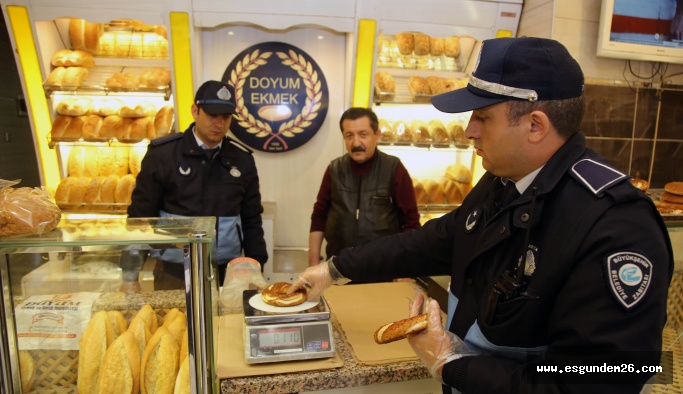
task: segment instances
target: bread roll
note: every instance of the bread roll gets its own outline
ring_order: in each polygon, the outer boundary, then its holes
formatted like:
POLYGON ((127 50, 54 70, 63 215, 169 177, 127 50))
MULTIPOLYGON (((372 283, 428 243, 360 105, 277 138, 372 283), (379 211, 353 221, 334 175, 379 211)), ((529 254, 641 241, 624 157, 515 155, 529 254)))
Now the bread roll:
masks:
POLYGON ((382 100, 394 100, 396 90, 395 81, 392 75, 384 71, 380 71, 375 74, 375 92, 378 97, 382 100))
POLYGON ((46 84, 52 86, 61 87, 64 83, 64 77, 66 73, 66 67, 57 67, 52 70, 47 79, 46 84))
POLYGON ((427 314, 423 314, 384 325, 376 330, 374 337, 376 344, 385 344, 406 338, 407 335, 417 333, 427 328, 428 324, 428 318, 427 314))
POLYGON ((148 137, 148 134, 153 134, 153 117, 142 117, 140 118, 135 118, 131 124, 130 131, 128 137, 131 141, 132 140, 138 141, 148 137))
POLYGON ((431 56, 436 56, 434 57, 442 56, 444 52, 445 43, 445 39, 443 38, 431 37, 430 40, 430 52, 431 56))
POLYGON ((447 204, 461 204, 463 200, 463 196, 460 191, 460 189, 453 180, 444 177, 439 182, 444 194, 445 200, 447 204))
POLYGON ((143 355, 140 384, 142 394, 168 393, 172 393, 179 368, 179 347, 173 335, 164 327, 159 327, 153 335, 148 344, 143 355))
POLYGON ((132 124, 134 120, 133 118, 122 118, 120 122, 117 123, 114 129, 114 135, 117 140, 122 141, 129 140, 131 131, 132 124))
POLYGON ((120 178, 115 190, 114 199, 117 204, 119 203, 130 204, 131 202, 131 197, 134 187, 135 189, 136 180, 135 176, 131 174, 127 174, 120 178))
POLYGON ((123 102, 117 98, 99 98, 93 101, 92 108, 92 113, 100 116, 105 117, 112 115, 118 115, 121 107, 123 106, 123 102))
POLYGON ((447 178, 452 180, 464 183, 472 183, 472 174, 469 168, 459 163, 455 163, 455 164, 448 166, 446 170, 446 174, 445 174, 447 178))
POLYGON ((99 176, 93 178, 87 187, 84 196, 84 204, 96 204, 101 203, 100 190, 102 184, 107 178, 103 176, 99 176))
POLYGON ((104 360, 108 345, 107 340, 107 330, 109 330, 111 336, 111 327, 109 323, 106 311, 99 311, 90 320, 79 341, 79 354, 77 387, 80 394, 87 393, 96 393, 98 377, 101 366, 104 360))
POLYGON ((88 67, 94 67, 94 57, 90 53, 80 50, 74 50, 62 49, 54 53, 51 60, 51 64, 54 66, 58 66, 69 67, 73 66, 88 67))
POLYGON ((114 166, 114 173, 120 177, 122 177, 129 173, 129 159, 130 149, 127 147, 119 147, 113 148, 115 153, 114 166))
POLYGON ((432 140, 433 145, 448 146, 450 141, 446 128, 443 123, 439 120, 430 120, 428 124, 429 129, 432 140))
POLYGON ((430 38, 428 35, 421 33, 414 33, 414 51, 415 55, 420 56, 425 56, 430 54, 430 38))
POLYGON ((98 115, 88 115, 83 126, 82 134, 83 140, 90 141, 97 140, 101 139, 99 132, 101 128, 103 122, 103 118, 98 115))
POLYGON ((75 88, 80 87, 84 80, 88 77, 89 73, 88 69, 83 67, 67 67, 64 75, 63 82, 63 86, 75 88))
POLYGON ((119 181, 119 176, 112 174, 107 177, 103 182, 100 188, 100 199, 102 203, 111 204, 115 203, 115 191, 119 181))
POLYGON ((459 57, 460 49, 459 37, 455 36, 451 36, 446 38, 444 48, 444 54, 449 57, 455 58, 459 57))
POLYGON ((72 119, 72 116, 59 115, 55 117, 51 130, 50 134, 53 141, 57 141, 63 138, 64 133, 68 127, 72 119))
MULTIPOLYGON (((21 378, 22 387, 24 392, 28 392, 31 390, 35 376, 35 363, 33 358, 30 352, 25 350, 20 350, 18 353, 19 357, 19 361, 21 378)), ((189 375, 189 369, 188 372, 189 375)))
POLYGON ((141 87, 152 88, 166 87, 170 84, 171 74, 170 70, 163 68, 153 68, 155 69, 148 70, 144 72, 140 75, 139 82, 141 87))
POLYGON ((140 374, 141 362, 139 345, 132 332, 124 332, 117 337, 106 351, 102 361, 97 384, 97 394, 138 394, 140 386, 140 374))
POLYGON ((121 117, 117 115, 109 115, 104 118, 102 125, 99 131, 100 137, 106 139, 111 139, 116 137, 116 131, 122 121, 121 117))
POLYGON ((191 394, 189 364, 190 360, 187 356, 181 361, 178 373, 175 383, 173 394, 191 394))
POLYGON ((157 111, 156 106, 152 102, 146 101, 142 101, 134 106, 126 105, 122 106, 120 112, 120 116, 124 118, 136 118, 148 116, 155 116, 157 111))
POLYGON ((64 205, 69 203, 69 197, 71 185, 75 183, 78 178, 79 177, 69 176, 60 181, 56 190, 55 195, 55 200, 58 205, 64 205))
POLYGON ((431 204, 445 204, 445 198, 443 190, 437 181, 431 179, 427 179, 422 181, 428 198, 428 202, 431 204))
POLYGON ((428 203, 428 198, 425 190, 423 185, 419 180, 415 179, 412 180, 413 184, 413 188, 415 192, 415 195, 417 204, 419 204, 423 205, 428 203))
POLYGON ((154 123, 154 137, 150 138, 157 138, 165 136, 170 134, 173 123, 174 117, 174 110, 172 106, 168 105, 161 107, 155 116, 154 123))
POLYGON ((95 54, 97 54, 99 50, 99 41, 103 31, 103 26, 99 24, 89 22, 82 19, 74 19, 76 18, 70 20, 69 27, 69 35, 72 47, 75 50, 83 50, 95 54))
POLYGON ((144 156, 146 152, 146 147, 139 147, 135 146, 130 148, 129 155, 129 170, 132 175, 137 176, 141 170, 141 163, 144 156))
POLYGON ((408 81, 408 87, 410 92, 413 96, 413 101, 422 102, 429 101, 429 97, 431 94, 431 90, 428 83, 426 79, 418 76, 411 76, 408 81))
POLYGON ((127 72, 122 73, 120 72, 116 72, 109 78, 105 82, 107 88, 113 91, 121 91, 134 90, 138 88, 140 82, 139 80, 139 76, 133 73, 127 72))
POLYGON ((414 50, 414 33, 398 33, 396 36, 397 44, 399 51, 402 55, 411 55, 414 50))

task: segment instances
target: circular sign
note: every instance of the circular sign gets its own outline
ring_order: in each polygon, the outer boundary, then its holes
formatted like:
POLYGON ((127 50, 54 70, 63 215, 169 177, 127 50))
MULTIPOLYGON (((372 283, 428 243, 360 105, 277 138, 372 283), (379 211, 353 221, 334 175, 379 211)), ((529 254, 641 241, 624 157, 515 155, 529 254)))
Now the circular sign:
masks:
POLYGON ((236 56, 225 70, 222 81, 233 86, 235 91, 236 111, 230 128, 239 140, 254 149, 266 152, 285 152, 299 147, 307 142, 317 133, 325 119, 329 103, 328 87, 322 71, 309 55, 297 47, 282 42, 266 42, 249 47, 236 56))

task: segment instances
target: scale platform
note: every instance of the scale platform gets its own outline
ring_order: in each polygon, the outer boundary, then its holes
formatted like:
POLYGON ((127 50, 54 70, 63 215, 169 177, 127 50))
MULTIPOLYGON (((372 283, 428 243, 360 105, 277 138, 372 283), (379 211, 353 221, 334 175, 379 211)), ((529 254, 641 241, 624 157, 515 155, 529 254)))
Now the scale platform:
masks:
POLYGON ((293 307, 275 307, 264 303, 261 298, 261 294, 256 290, 244 290, 243 295, 243 305, 245 318, 244 331, 244 344, 245 362, 249 364, 301 360, 334 357, 335 349, 329 307, 323 296, 318 303, 309 302, 293 307))

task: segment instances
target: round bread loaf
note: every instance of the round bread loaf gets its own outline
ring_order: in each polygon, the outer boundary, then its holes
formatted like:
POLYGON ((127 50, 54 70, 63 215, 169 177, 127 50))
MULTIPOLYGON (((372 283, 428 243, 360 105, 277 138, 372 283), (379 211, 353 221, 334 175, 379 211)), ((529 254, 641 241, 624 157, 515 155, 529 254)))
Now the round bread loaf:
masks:
POLYGON ((460 46, 459 37, 455 36, 450 36, 445 39, 444 50, 444 54, 449 57, 456 58, 460 55, 460 46))
POLYGON ((414 51, 415 55, 420 56, 425 56, 430 54, 430 36, 422 33, 414 33, 414 51))
POLYGON ((307 294, 304 289, 300 289, 288 295, 287 292, 291 286, 291 284, 284 282, 278 282, 267 287, 262 293, 262 298, 265 303, 270 305, 283 307, 299 305, 306 301, 307 294))
POLYGON ((414 33, 398 33, 396 36, 397 44, 399 51, 402 55, 410 55, 413 53, 415 44, 414 37, 414 33))
POLYGON ((666 192, 671 194, 678 195, 682 195, 683 197, 683 182, 677 181, 675 182, 670 182, 665 184, 664 188, 666 192))
POLYGON ((136 184, 136 180, 135 176, 131 174, 127 174, 120 178, 115 190, 114 199, 116 203, 131 204, 131 196, 136 184))
POLYGON ((433 56, 441 56, 444 54, 445 44, 445 39, 443 38, 431 37, 430 40, 430 54, 433 56))

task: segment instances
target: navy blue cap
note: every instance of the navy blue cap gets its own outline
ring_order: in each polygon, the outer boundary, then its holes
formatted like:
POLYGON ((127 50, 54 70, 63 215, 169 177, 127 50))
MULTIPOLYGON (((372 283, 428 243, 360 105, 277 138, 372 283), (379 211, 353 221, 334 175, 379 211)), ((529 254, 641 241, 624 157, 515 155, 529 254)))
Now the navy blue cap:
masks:
POLYGON ((584 88, 584 77, 580 66, 563 45, 554 40, 541 38, 523 37, 519 38, 500 38, 483 40, 475 68, 466 87, 432 97, 431 101, 435 108, 443 112, 452 113, 464 112, 485 107, 509 100, 526 100, 531 101, 565 99, 582 96, 584 88))
POLYGON ((195 97, 195 104, 201 108, 205 112, 212 115, 223 114, 234 114, 236 110, 233 87, 223 82, 210 80, 202 84, 197 91, 195 97))

